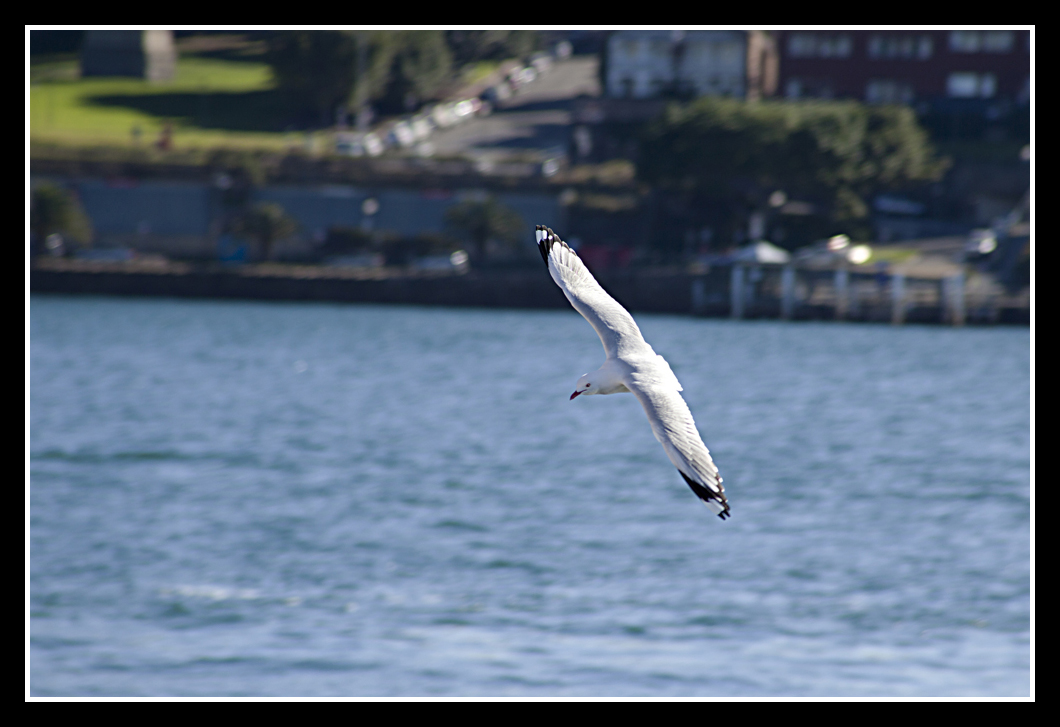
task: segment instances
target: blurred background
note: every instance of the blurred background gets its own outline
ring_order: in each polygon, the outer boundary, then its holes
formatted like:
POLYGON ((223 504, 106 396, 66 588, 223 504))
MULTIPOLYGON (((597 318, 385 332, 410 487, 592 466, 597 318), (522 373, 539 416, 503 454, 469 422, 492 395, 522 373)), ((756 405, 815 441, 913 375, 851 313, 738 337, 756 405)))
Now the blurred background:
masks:
POLYGON ((1029 283, 1030 31, 458 31, 112 31, 30 30, 31 177, 36 199, 60 189, 82 216, 52 222, 43 200, 32 233, 34 254, 45 254, 48 234, 62 235, 62 254, 114 258, 151 254, 173 259, 330 262, 385 266, 440 265, 442 257, 464 249, 474 267, 527 264, 535 257, 531 228, 541 220, 572 242, 593 269, 702 264, 761 240, 791 254, 841 234, 871 247, 854 258, 862 268, 920 259, 935 263, 972 262, 1015 293, 1029 283))
POLYGON ((1030 616, 1031 27, 940 30, 63 30, 27 28, 30 316, 31 694, 35 696, 1028 696, 1030 616), (597 339, 542 269, 533 225, 551 226, 637 319, 648 341, 670 361, 729 489, 734 519, 716 523, 680 483, 631 397, 566 402, 574 380, 601 363, 597 339))

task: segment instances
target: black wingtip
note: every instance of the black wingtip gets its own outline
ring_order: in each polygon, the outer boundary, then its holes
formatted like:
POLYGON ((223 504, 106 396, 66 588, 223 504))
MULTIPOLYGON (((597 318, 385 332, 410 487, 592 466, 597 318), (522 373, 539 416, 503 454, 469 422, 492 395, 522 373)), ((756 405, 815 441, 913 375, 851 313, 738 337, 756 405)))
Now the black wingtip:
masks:
MULTIPOLYGON (((548 260, 548 255, 552 245, 552 241, 546 235, 544 239, 538 241, 538 249, 547 268, 548 260)), ((544 225, 535 225, 535 237, 537 232, 541 232, 547 229, 544 225)))
POLYGON ((559 236, 550 228, 544 225, 535 225, 535 233, 540 232, 545 233, 542 238, 537 244, 543 260, 548 266, 548 257, 553 247, 558 244, 567 249, 568 251, 573 252, 569 246, 559 238, 559 236))
POLYGON ((547 267, 548 264, 548 257, 554 245, 558 244, 566 246, 560 238, 551 229, 544 225, 535 225, 535 232, 544 232, 543 238, 538 243, 539 251, 547 267))
POLYGON ((719 494, 714 492, 694 481, 682 471, 678 470, 682 477, 692 490, 696 496, 705 502, 713 501, 721 505, 724 509, 718 515, 723 521, 731 516, 730 509, 726 499, 723 493, 719 494))

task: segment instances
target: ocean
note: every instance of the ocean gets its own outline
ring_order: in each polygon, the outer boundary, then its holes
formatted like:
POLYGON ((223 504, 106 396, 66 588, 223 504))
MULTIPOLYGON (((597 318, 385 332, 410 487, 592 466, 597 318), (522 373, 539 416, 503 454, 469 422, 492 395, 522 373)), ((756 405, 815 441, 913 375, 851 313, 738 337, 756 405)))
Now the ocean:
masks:
POLYGON ((635 316, 646 338, 670 363, 725 482, 733 517, 722 522, 697 500, 662 452, 634 396, 568 398, 578 377, 604 362, 598 337, 577 313, 326 304, 31 296, 28 471, 29 693, 41 697, 1027 697, 1031 678, 1030 332, 1022 327, 956 328, 635 316))

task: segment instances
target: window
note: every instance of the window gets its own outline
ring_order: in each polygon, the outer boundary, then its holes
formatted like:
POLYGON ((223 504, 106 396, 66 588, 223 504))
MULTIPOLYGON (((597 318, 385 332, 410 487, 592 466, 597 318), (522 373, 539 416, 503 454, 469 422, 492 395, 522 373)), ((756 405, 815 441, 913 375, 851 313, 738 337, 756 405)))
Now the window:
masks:
POLYGON ((789 37, 788 44, 788 51, 790 56, 798 58, 805 57, 814 57, 816 54, 816 38, 814 35, 805 33, 794 33, 789 37))
POLYGON ((871 104, 907 104, 912 102, 915 96, 911 85, 900 81, 884 79, 870 81, 866 87, 866 101, 871 104))
POLYGON ((974 53, 979 51, 981 47, 981 40, 980 31, 955 30, 951 31, 949 41, 951 51, 963 53, 974 53))
POLYGON ((930 35, 874 35, 869 38, 868 49, 868 56, 873 59, 887 59, 900 58, 925 60, 931 58, 933 51, 933 42, 930 35))
POLYGON ((1009 52, 1013 49, 1015 37, 1013 31, 988 31, 983 33, 982 45, 984 52, 1003 53, 1009 52))
POLYGON ((1029 103, 1030 97, 1029 76, 1024 79, 1016 100, 1018 104, 1024 105, 1029 103))
POLYGON ((640 44, 637 39, 630 39, 621 39, 619 46, 622 54, 628 57, 635 57, 638 53, 640 44))
POLYGON ((965 98, 978 96, 978 74, 969 72, 951 73, 947 80, 947 94, 952 97, 965 98))
POLYGON ((997 89, 996 75, 991 73, 980 74, 980 84, 979 86, 980 96, 984 98, 991 98, 995 96, 997 89))
POLYGON ((743 48, 739 43, 729 42, 725 42, 717 44, 719 59, 722 63, 727 64, 739 63, 743 55, 743 48))
POLYGON ((933 51, 933 41, 931 36, 926 35, 920 36, 917 42, 917 59, 924 60, 931 58, 933 51))
POLYGON ((950 49, 955 52, 966 53, 986 52, 991 53, 1004 53, 1011 52, 1015 46, 1015 34, 1012 30, 990 31, 960 30, 950 32, 950 49))
POLYGON ((996 76, 991 73, 957 72, 949 75, 947 79, 947 95, 956 98, 992 98, 996 93, 997 87, 996 76))
POLYGON ((789 78, 785 85, 785 95, 790 99, 805 98, 815 98, 830 99, 836 97, 833 86, 829 79, 813 78, 789 78))
POLYGON ((842 34, 838 35, 807 33, 793 33, 788 39, 788 55, 795 58, 846 58, 850 56, 853 48, 852 38, 848 35, 842 34))
POLYGON ((845 35, 826 37, 819 40, 818 52, 821 57, 830 57, 845 58, 850 56, 852 48, 852 42, 850 37, 845 35))

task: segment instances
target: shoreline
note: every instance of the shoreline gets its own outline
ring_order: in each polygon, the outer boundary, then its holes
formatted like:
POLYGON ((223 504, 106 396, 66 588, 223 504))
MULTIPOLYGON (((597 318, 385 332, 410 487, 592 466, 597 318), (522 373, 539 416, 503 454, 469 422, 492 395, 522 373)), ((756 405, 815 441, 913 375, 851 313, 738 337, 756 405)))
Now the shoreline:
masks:
MULTIPOLYGON (((30 265, 30 292, 86 295, 340 302, 521 309, 565 309, 571 306, 545 270, 492 270, 457 273, 386 268, 351 268, 283 264, 235 265, 177 262, 147 259, 118 262, 53 259, 39 259, 30 265)), ((829 279, 813 271, 801 271, 810 290, 788 309, 768 285, 734 312, 730 268, 719 267, 701 274, 671 269, 602 271, 596 276, 603 287, 632 312, 661 313, 706 317, 783 318, 794 320, 843 320, 861 322, 953 323, 938 291, 937 281, 917 280, 920 291, 903 302, 901 321, 895 321, 890 298, 884 295, 855 307, 838 307, 829 279)), ((1030 325, 1029 297, 995 295, 990 299, 966 302, 960 323, 1030 325)))

